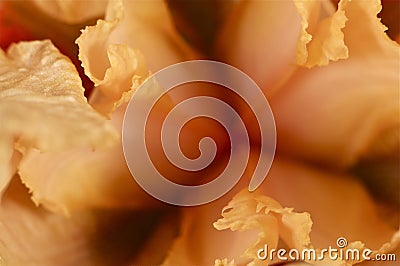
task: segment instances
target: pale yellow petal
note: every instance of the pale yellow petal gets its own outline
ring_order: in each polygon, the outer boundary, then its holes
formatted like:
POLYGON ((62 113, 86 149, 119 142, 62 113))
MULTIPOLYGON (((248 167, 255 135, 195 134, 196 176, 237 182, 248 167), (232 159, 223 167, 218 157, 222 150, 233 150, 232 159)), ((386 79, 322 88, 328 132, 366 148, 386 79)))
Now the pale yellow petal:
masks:
POLYGON ((345 8, 348 1, 341 1, 338 5, 337 11, 331 15, 329 11, 332 11, 334 7, 329 1, 301 1, 293 0, 299 13, 302 17, 302 28, 297 45, 297 64, 309 67, 317 65, 327 65, 331 60, 336 61, 340 59, 344 59, 348 57, 348 49, 344 42, 344 35, 342 31, 347 20, 345 13, 345 8), (317 12, 319 23, 313 28, 311 26, 311 33, 308 32, 309 28, 309 23, 314 19, 317 12))
POLYGON ((109 147, 115 143, 118 137, 114 128, 101 116, 90 107, 84 96, 81 81, 72 63, 53 46, 50 41, 37 41, 33 42, 24 42, 11 46, 7 52, 0 51, 0 119, 2 123, 2 140, 8 142, 1 146, 0 151, 2 163, 5 167, 4 176, 0 177, 3 189, 13 174, 12 168, 16 168, 17 161, 13 160, 12 150, 15 142, 19 151, 24 151, 29 148, 37 148, 43 152, 50 151, 59 151, 63 149, 80 147, 97 148, 109 147))

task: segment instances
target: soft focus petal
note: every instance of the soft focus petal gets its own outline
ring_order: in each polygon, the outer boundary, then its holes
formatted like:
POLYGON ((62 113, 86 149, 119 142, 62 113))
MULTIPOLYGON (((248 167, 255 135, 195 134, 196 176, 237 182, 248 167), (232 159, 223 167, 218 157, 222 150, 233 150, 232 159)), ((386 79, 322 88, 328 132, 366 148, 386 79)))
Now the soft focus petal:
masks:
POLYGON ((234 260, 228 262, 228 261, 226 258, 222 260, 218 259, 216 259, 214 263, 214 266, 235 266, 234 260))
MULTIPOLYGON (((20 182, 16 175, 4 195, 0 208, 0 264, 14 266, 26 265, 31 266, 75 265, 96 266, 130 265, 130 261, 142 250, 143 243, 153 230, 159 231, 159 226, 164 226, 163 222, 168 224, 168 220, 164 219, 165 214, 161 213, 123 211, 113 210, 103 210, 99 209, 73 213, 68 217, 51 213, 40 207, 36 207, 30 199, 28 191, 20 182)), ((150 257, 147 264, 140 265, 154 265, 150 257)), ((165 252, 160 245, 160 253, 165 252)))
POLYGON ((296 58, 296 45, 300 30, 300 24, 301 18, 297 11, 293 2, 289 1, 241 1, 236 7, 222 29, 218 40, 217 49, 217 57, 242 70, 255 80, 260 87, 267 93, 286 79, 295 68, 296 58))
POLYGON ((2 186, 1 191, 6 186, 16 167, 15 154, 13 158, 14 142, 18 149, 23 152, 28 148, 36 148, 44 152, 78 147, 105 148, 115 143, 117 139, 116 131, 109 125, 105 119, 98 114, 87 104, 78 74, 70 61, 65 57, 48 41, 38 41, 29 43, 22 43, 11 46, 6 54, 0 50, 0 119, 2 123, 2 144, 0 150, 0 156, 2 168, 0 178, 2 186))
MULTIPOLYGON (((377 249, 390 246, 390 251, 398 245, 398 239, 391 244, 387 244, 396 232, 399 222, 396 216, 394 224, 390 224, 389 219, 382 214, 378 206, 371 198, 363 186, 350 176, 326 172, 277 158, 265 183, 255 192, 273 198, 283 205, 293 207, 295 212, 305 212, 310 213, 313 224, 310 235, 312 245, 317 248, 335 247, 337 238, 344 237, 350 242, 361 241, 370 249, 377 249)), ((240 257, 257 239, 258 230, 252 230, 243 232, 221 231, 215 231, 212 225, 219 217, 221 205, 226 205, 236 191, 232 191, 223 197, 209 204, 184 210, 183 228, 173 247, 165 265, 212 265, 217 258, 225 258, 229 261, 233 259, 239 265, 249 262, 240 257)), ((239 229, 241 224, 245 223, 254 228, 259 224, 259 229, 264 228, 256 219, 264 219, 257 215, 256 202, 251 205, 239 204, 236 213, 243 218, 243 222, 235 222, 231 225, 239 229), (250 223, 253 216, 255 224, 250 223)), ((285 230, 275 230, 278 226, 271 226, 271 222, 263 223, 271 236, 274 232, 277 237, 289 244, 289 248, 299 246, 295 241, 289 242, 290 234, 282 234, 285 230)), ((289 232, 295 232, 304 225, 302 234, 307 232, 309 223, 302 223, 292 222, 290 227, 286 227, 289 232)), ((237 187, 247 184, 249 178, 243 178, 237 187)), ((297 243, 307 244, 307 238, 299 237, 304 240, 297 243)), ((276 241, 264 244, 276 245, 276 241)))
POLYGON ((87 0, 83 1, 69 0, 55 0, 51 1, 43 0, 33 0, 33 3, 45 13, 50 16, 61 21, 71 24, 81 23, 93 18, 96 18, 104 15, 107 4, 107 0, 87 0))
POLYGON ((0 263, 7 265, 64 265, 96 265, 92 261, 92 256, 91 251, 88 247, 88 235, 92 230, 94 225, 92 215, 82 213, 69 219, 51 214, 40 208, 36 208, 30 200, 26 189, 19 183, 13 182, 6 193, 0 207, 0 250, 1 258, 0 263))
POLYGON ((383 31, 384 27, 375 16, 380 9, 379 3, 372 1, 353 1, 346 4, 346 15, 348 20, 344 29, 345 42, 349 50, 349 59, 331 63, 327 67, 315 68, 311 70, 302 69, 297 71, 287 83, 269 100, 275 115, 279 139, 278 149, 284 153, 298 156, 319 163, 343 167, 350 167, 365 158, 372 158, 377 159, 392 156, 399 152, 399 136, 400 112, 399 97, 400 49, 398 45, 389 39, 383 31))
MULTIPOLYGON (((183 210, 183 220, 182 218, 180 233, 174 242, 169 252, 167 257, 162 265, 164 266, 185 265, 213 265, 216 259, 223 258, 227 258, 238 264, 248 263, 249 259, 245 258, 241 258, 241 254, 257 239, 257 231, 251 231, 233 233, 231 230, 218 231, 213 227, 213 223, 220 217, 221 211, 224 205, 228 203, 229 199, 225 197, 223 199, 205 205, 201 207, 193 207, 183 210)), ((277 234, 277 232, 271 231, 271 234, 277 234)))

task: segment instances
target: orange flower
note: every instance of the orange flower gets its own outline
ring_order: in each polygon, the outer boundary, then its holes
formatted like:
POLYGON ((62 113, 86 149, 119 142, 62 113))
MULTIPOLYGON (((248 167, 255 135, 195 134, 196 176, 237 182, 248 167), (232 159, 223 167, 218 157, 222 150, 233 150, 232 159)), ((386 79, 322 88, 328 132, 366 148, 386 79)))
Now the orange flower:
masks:
MULTIPOLYGON (((0 228, 0 257, 10 265, 113 265, 138 264, 154 265, 268 265, 279 260, 260 260, 257 253, 263 247, 303 250, 314 247, 319 253, 341 237, 349 241, 347 247, 359 250, 371 249, 374 254, 398 252, 400 239, 398 214, 399 182, 398 172, 400 111, 399 98, 400 47, 385 34, 385 27, 377 17, 381 7, 379 0, 340 0, 336 9, 331 1, 255 1, 219 2, 213 12, 222 18, 214 19, 215 30, 200 26, 196 17, 190 18, 191 5, 176 2, 115 0, 95 2, 55 1, 48 5, 38 0, 19 10, 55 23, 62 33, 57 37, 53 28, 48 35, 75 61, 72 37, 81 26, 86 25, 76 42, 84 72, 94 84, 87 102, 78 73, 69 59, 61 54, 50 41, 36 41, 13 44, 6 52, 0 51, 0 119, 2 126, 0 142, 0 183, 3 194, 0 219, 5 228, 0 228), (214 54, 211 58, 226 62, 244 71, 259 84, 271 105, 276 121, 278 142, 276 159, 264 183, 253 193, 240 191, 247 187, 254 168, 257 149, 253 150, 247 170, 233 190, 216 201, 197 207, 181 208, 182 219, 177 218, 177 208, 169 208, 150 197, 135 183, 125 163, 120 137, 124 112, 131 97, 150 74, 172 64, 186 60, 204 58, 204 54, 214 54), (107 241, 107 235, 100 230, 111 230, 112 237, 122 235, 114 230, 121 224, 132 226, 133 239, 117 242, 125 245, 120 254, 114 246, 108 246, 111 254, 105 254, 92 241, 107 241), (143 214, 146 226, 142 226, 139 217, 130 218, 132 214, 143 214), (150 225, 151 218, 167 223, 156 226, 150 225), (28 200, 26 187, 31 191, 35 206, 28 200), (386 189, 384 197, 377 198, 381 189, 386 189), (91 21, 104 14, 94 26, 91 21), (40 236, 31 232, 33 224, 40 236), (206 43, 189 43, 201 39, 206 43), (107 224, 105 214, 113 221, 107 224), (188 32, 186 40, 180 35, 188 32), (144 234, 145 228, 153 233, 144 234)), ((181 140, 182 148, 193 152, 193 140, 202 137, 206 126, 200 125, 181 140)), ((319 262, 304 260, 315 265, 350 265, 369 262, 325 259, 319 262)), ((173 97, 165 102, 160 112, 171 109, 177 99, 173 97)), ((32 37, 39 30, 20 19, 32 37)), ((207 124, 217 140, 223 137, 215 126, 207 124)), ((238 110, 244 120, 251 118, 251 114, 245 108, 238 110)), ((207 2, 203 7, 208 13, 214 7, 207 2)), ((257 131, 256 124, 248 129, 250 136, 257 131)), ((163 119, 163 114, 156 114, 154 122, 163 119)), ((206 173, 211 175, 220 171, 218 167, 206 173)), ((192 95, 184 91, 178 98, 192 95)), ((185 175, 176 177, 180 182, 185 175)), ((160 168, 169 169, 164 163, 160 168)))

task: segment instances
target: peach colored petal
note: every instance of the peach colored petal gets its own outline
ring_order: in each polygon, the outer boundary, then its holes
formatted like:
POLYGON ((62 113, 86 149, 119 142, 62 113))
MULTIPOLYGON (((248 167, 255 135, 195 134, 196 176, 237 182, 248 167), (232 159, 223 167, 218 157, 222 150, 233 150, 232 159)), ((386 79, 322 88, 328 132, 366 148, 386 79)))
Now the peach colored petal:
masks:
POLYGON ((123 94, 131 89, 135 90, 148 75, 146 61, 151 71, 155 71, 174 63, 193 57, 194 53, 182 40, 174 28, 164 1, 111 1, 108 7, 105 20, 99 20, 96 26, 87 27, 76 41, 80 48, 79 56, 86 73, 94 82, 96 86, 94 95, 90 102, 97 109, 104 113, 109 113, 118 105, 123 94))
POLYGON ((12 157, 14 152, 14 141, 11 137, 5 138, 7 137, 2 137, 0 140, 0 145, 1 149, 0 156, 0 163, 2 166, 0 169, 0 184, 1 192, 6 188, 10 181, 13 175, 16 171, 15 163, 12 161, 12 157))
POLYGON ((108 21, 99 20, 96 26, 87 27, 76 41, 80 48, 79 57, 85 70, 86 75, 95 83, 96 88, 90 101, 93 107, 102 113, 107 114, 113 111, 119 106, 118 103, 124 93, 130 90, 135 90, 148 75, 147 68, 141 53, 132 49, 124 44, 109 44, 109 35, 118 25, 123 16, 123 8, 121 5, 119 8, 115 7, 111 10, 119 9, 115 15, 115 19, 108 21))
POLYGON ((323 11, 329 11, 328 5, 332 4, 328 1, 301 1, 293 0, 299 13, 302 17, 302 28, 297 45, 297 64, 309 67, 317 65, 327 65, 330 60, 336 61, 340 59, 344 59, 348 57, 348 50, 344 42, 344 35, 342 30, 345 26, 347 19, 345 12, 347 1, 341 1, 338 5, 337 11, 333 15, 327 14, 325 15, 323 11), (309 22, 315 19, 316 13, 319 13, 319 22, 312 30, 311 34, 307 32, 309 26, 309 22), (322 8, 328 9, 319 11, 322 8))
POLYGON ((255 80, 265 93, 270 93, 273 89, 290 76, 290 73, 296 69, 296 47, 297 41, 300 31, 301 16, 297 12, 296 7, 292 1, 240 1, 236 6, 222 28, 216 49, 218 58, 242 70, 255 80))
POLYGON ((275 115, 279 139, 278 147, 283 152, 320 163, 343 167, 352 166, 364 158, 375 159, 384 158, 398 153, 400 117, 399 93, 400 79, 398 74, 400 70, 400 47, 388 38, 384 32, 384 27, 376 16, 381 7, 377 1, 351 1, 346 4, 346 15, 348 19, 343 30, 345 42, 349 50, 349 59, 331 63, 326 67, 298 70, 287 84, 280 89, 275 96, 270 99, 271 106, 275 115))
POLYGON ((111 65, 106 72, 103 80, 95 84, 96 88, 93 93, 90 99, 90 104, 97 110, 102 113, 108 114, 124 103, 129 101, 130 97, 126 97, 126 93, 132 94, 139 86, 149 74, 142 55, 139 51, 134 51, 125 45, 115 44, 110 44, 108 48, 108 57, 111 65))
MULTIPOLYGON (((51 214, 40 208, 36 208, 32 203, 25 188, 16 182, 12 183, 4 195, 0 210, 0 265, 41 265, 45 266, 56 265, 95 265, 89 246, 89 235, 94 228, 94 217, 89 213, 82 213, 69 219, 51 214)), ((19 180, 15 177, 14 181, 19 180)))
POLYGON ((396 66, 395 60, 380 61, 377 65, 353 61, 349 61, 332 64, 328 68, 316 69, 310 71, 299 71, 276 95, 270 102, 275 116, 279 141, 278 148, 282 152, 320 163, 343 167, 350 167, 364 158, 383 158, 397 153, 399 140, 399 80, 398 75, 400 68, 396 66), (376 70, 379 65, 380 69, 376 70))
POLYGON ((90 19, 97 18, 104 15, 108 0, 87 0, 83 1, 69 0, 55 0, 51 1, 41 0, 33 0, 33 3, 42 11, 48 15, 54 18, 67 23, 72 24, 82 23, 90 19))
MULTIPOLYGON (((148 1, 129 1, 122 1, 125 14, 120 23, 111 34, 109 39, 109 43, 123 43, 134 49, 138 49, 144 54, 150 70, 154 72, 172 64, 193 58, 197 54, 185 42, 178 34, 173 24, 166 2, 162 0, 148 1)), ((107 12, 106 21, 110 16, 115 20, 115 15, 107 12)), ((110 4, 115 6, 117 9, 116 4, 110 4)))
POLYGON ((314 38, 311 34, 307 32, 311 18, 316 16, 319 12, 320 6, 320 2, 316 1, 299 1, 293 0, 294 3, 298 12, 301 16, 301 29, 298 40, 297 45, 297 49, 296 60, 298 64, 304 64, 308 57, 307 44, 314 38))
MULTIPOLYGON (((123 153, 121 141, 109 149, 98 150, 84 149, 69 149, 58 152, 40 153, 33 149, 26 154, 21 162, 19 172, 24 182, 32 192, 32 198, 36 204, 41 204, 51 211, 68 215, 72 211, 78 211, 90 208, 119 208, 123 207, 136 208, 142 208, 143 206, 156 205, 158 202, 145 193, 135 182, 127 167, 123 153)), ((120 118, 126 107, 120 106, 110 117, 116 130, 120 130, 122 122, 120 118)))
MULTIPOLYGON (((353 177, 312 168, 298 163, 277 158, 272 167, 269 175, 261 187, 257 190, 256 194, 274 198, 280 205, 293 207, 295 212, 305 212, 310 213, 313 224, 309 237, 313 247, 321 249, 330 246, 335 247, 337 238, 344 237, 351 243, 355 241, 362 241, 368 249, 377 250, 388 246, 392 251, 398 244, 395 235, 397 228, 393 228, 385 219, 379 215, 379 206, 373 201, 364 187, 353 177), (391 244, 386 244, 392 238, 391 244)), ((279 225, 274 225, 270 220, 261 224, 256 221, 268 216, 264 211, 257 213, 257 204, 242 203, 236 199, 237 209, 233 213, 238 215, 227 221, 233 228, 240 229, 245 224, 256 230, 231 232, 230 230, 216 231, 212 228, 212 223, 217 220, 219 211, 237 191, 241 187, 247 187, 249 179, 248 175, 240 181, 235 189, 223 197, 209 204, 184 210, 184 217, 180 236, 176 240, 164 265, 213 265, 215 258, 225 258, 229 261, 233 259, 237 265, 244 265, 250 262, 240 256, 258 240, 257 224, 261 225, 260 230, 267 230, 272 239, 280 239, 292 246, 303 247, 309 243, 305 234, 309 229, 309 223, 298 223, 295 219, 297 215, 291 218, 293 222, 285 223, 294 227, 286 227, 288 232, 302 232, 297 239, 296 234, 282 234, 277 229, 279 225), (242 221, 234 220, 241 217, 242 221), (250 223, 254 217, 254 223, 250 223), (288 241, 298 239, 300 241, 288 241)), ((277 240, 268 244, 277 245, 277 240)), ((392 213, 395 217, 397 213, 392 213)), ((275 217, 280 217, 277 213, 275 217)))
MULTIPOLYGON (((364 242, 366 246, 372 249, 377 249, 390 239, 397 229, 392 227, 379 213, 379 206, 371 197, 363 185, 357 179, 345 174, 333 173, 316 169, 288 161, 278 159, 272 168, 265 184, 262 188, 262 193, 274 198, 284 206, 291 206, 297 211, 306 211, 310 213, 314 223, 311 235, 311 240, 315 247, 325 247, 331 244, 334 245, 337 238, 341 236, 346 238, 350 242, 358 240, 364 242)), ((396 213, 392 213, 396 218, 398 224, 400 224, 396 213)))
POLYGON ((16 168, 18 161, 18 154, 13 155, 15 147, 22 152, 30 148, 36 148, 44 152, 80 147, 103 148, 109 147, 116 143, 117 137, 116 131, 108 124, 106 120, 93 110, 87 103, 79 77, 72 63, 53 46, 50 41, 37 41, 33 42, 24 42, 11 46, 6 53, 0 50, 0 119, 2 123, 2 144, 0 150, 0 156, 2 168, 0 178, 2 186, 0 190, 4 189, 16 168))
MULTIPOLYGON (((102 113, 109 115, 116 130, 121 131, 123 117, 127 102, 138 87, 149 74, 143 55, 139 50, 132 49, 137 42, 140 48, 147 48, 155 44, 154 50, 150 51, 151 55, 160 53, 168 58, 167 62, 159 58, 153 59, 153 63, 160 66, 182 60, 180 52, 176 53, 175 49, 181 49, 177 35, 171 25, 165 4, 161 1, 154 4, 150 2, 135 2, 111 1, 108 7, 105 20, 99 20, 96 26, 86 28, 77 42, 80 47, 80 58, 87 74, 94 82, 96 87, 89 101, 93 107, 102 113), (114 35, 121 31, 125 32, 121 38, 114 35), (170 45, 175 42, 178 48, 171 49, 170 45), (143 39, 147 32, 152 33, 143 39), (166 51, 161 53, 158 49, 166 51), (165 34, 160 32, 166 30, 165 34)), ((142 208, 144 206, 152 205, 156 202, 139 187, 133 179, 126 165, 120 141, 116 147, 102 151, 91 151, 87 149, 73 149, 55 153, 43 154, 33 151, 29 153, 22 163, 20 172, 26 185, 33 191, 33 198, 37 204, 42 204, 50 210, 67 214, 72 211, 85 209, 91 207, 101 207, 105 208, 122 207, 142 208), (40 168, 36 167, 40 163, 40 168)))
MULTIPOLYGON (((175 240, 162 266, 185 265, 213 265, 218 258, 228 258, 229 261, 233 260, 236 264, 241 265, 247 263, 249 259, 240 257, 246 248, 252 244, 257 237, 257 232, 241 232, 235 233, 229 230, 218 231, 213 227, 213 223, 219 218, 222 207, 221 201, 215 204, 202 206, 183 210, 184 214, 181 227, 181 232, 175 240)), ((223 203, 227 202, 226 197, 223 203)))
MULTIPOLYGON (((103 265, 130 265, 129 261, 141 248, 138 243, 143 243, 150 231, 158 228, 158 223, 166 222, 162 215, 149 212, 135 212, 123 210, 105 210, 99 209, 76 212, 67 217, 49 212, 40 207, 36 207, 29 198, 29 193, 16 175, 4 194, 0 209, 0 264, 13 266, 28 265, 52 266, 57 265, 65 266, 76 265, 94 266, 103 265)), ((144 265, 156 265, 154 264, 140 264, 144 265)))
POLYGON ((253 229, 260 230, 257 241, 248 248, 243 255, 251 260, 250 265, 267 265, 272 261, 269 257, 264 261, 260 261, 257 256, 257 250, 264 248, 265 243, 271 248, 277 248, 279 239, 282 238, 288 246, 300 250, 309 247, 310 243, 310 239, 309 235, 311 231, 312 222, 309 213, 295 213, 291 208, 284 208, 276 201, 266 196, 252 194, 247 191, 242 191, 232 199, 232 200, 222 211, 223 218, 214 223, 214 227, 218 230, 229 229, 233 231, 245 231, 253 229))

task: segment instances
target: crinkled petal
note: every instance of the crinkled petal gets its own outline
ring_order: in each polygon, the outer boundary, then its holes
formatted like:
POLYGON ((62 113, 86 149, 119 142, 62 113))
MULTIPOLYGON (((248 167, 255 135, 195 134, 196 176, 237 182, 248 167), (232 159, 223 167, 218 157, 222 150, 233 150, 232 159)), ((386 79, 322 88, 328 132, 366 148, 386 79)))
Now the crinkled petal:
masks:
POLYGON ((383 209, 371 197, 363 185, 355 178, 346 174, 332 173, 288 161, 276 159, 268 177, 260 192, 273 198, 284 206, 290 206, 299 211, 307 211, 314 222, 311 234, 311 240, 314 246, 322 248, 334 243, 338 237, 344 237, 350 242, 358 240, 364 242, 368 248, 377 249, 392 238, 398 227, 399 223, 398 213, 394 210, 390 213, 394 219, 390 219, 383 214, 383 209))
POLYGON ((110 1, 105 20, 99 20, 95 26, 87 27, 76 41, 80 48, 79 57, 87 75, 93 80, 96 86, 94 95, 90 102, 95 108, 103 113, 108 113, 120 104, 120 100, 124 93, 130 90, 135 90, 148 75, 145 59, 151 71, 156 71, 164 67, 192 57, 194 53, 183 41, 174 28, 164 1, 110 1))
MULTIPOLYGON (((218 258, 228 258, 229 261, 233 260, 236 264, 241 265, 249 262, 249 259, 240 256, 257 238, 257 231, 233 232, 229 230, 218 231, 213 227, 213 223, 220 217, 221 211, 224 206, 229 201, 229 197, 224 197, 210 204, 183 210, 183 218, 181 224, 180 233, 174 242, 162 266, 187 265, 213 265, 218 258)), ((278 233, 271 230, 271 234, 275 235, 278 233)))
POLYGON ((49 153, 41 154, 34 150, 30 151, 22 160, 19 172, 23 181, 32 192, 32 199, 37 205, 41 205, 53 212, 69 215, 73 211, 79 211, 91 208, 140 208, 158 203, 142 190, 135 182, 126 166, 122 152, 119 147, 104 151, 92 151, 88 149, 73 150, 56 153, 49 153))
MULTIPOLYGON (((115 128, 121 130, 126 104, 136 89, 149 74, 142 52, 148 57, 160 54, 167 59, 155 58, 149 61, 157 68, 186 59, 182 57, 181 45, 169 19, 166 7, 163 1, 151 2, 134 2, 110 1, 105 20, 99 20, 96 26, 87 27, 77 41, 80 48, 80 58, 87 74, 94 82, 96 87, 89 101, 96 110, 109 115, 115 128), (141 48, 140 52, 131 48, 141 48), (153 47, 152 51, 147 49, 153 47)), ((132 177, 126 165, 121 141, 114 148, 102 151, 91 151, 87 149, 72 149, 57 153, 41 154, 35 151, 30 152, 22 162, 20 173, 25 183, 33 192, 33 199, 38 203, 53 211, 65 213, 90 207, 132 207, 137 208, 154 204, 155 201, 138 186, 132 177), (34 166, 41 164, 39 168, 34 166)), ((193 143, 191 134, 187 142, 193 143)))
POLYGON ((139 51, 134 51, 125 45, 117 44, 110 44, 108 48, 108 56, 111 66, 107 70, 105 74, 104 79, 96 84, 96 89, 93 93, 90 100, 91 105, 99 111, 103 113, 112 112, 124 103, 129 101, 130 97, 126 97, 126 93, 132 94, 149 74, 142 55, 139 51))
POLYGON ((280 151, 320 163, 343 167, 353 166, 361 160, 366 158, 378 159, 398 154, 400 137, 399 133, 400 119, 399 91, 400 85, 400 47, 388 38, 384 32, 384 27, 376 16, 380 9, 380 5, 375 1, 351 1, 346 4, 346 15, 348 20, 344 29, 344 39, 349 51, 349 59, 331 63, 326 67, 314 68, 310 70, 298 70, 287 84, 284 85, 270 101, 275 116, 280 143, 280 151))
POLYGON ((290 208, 284 208, 277 202, 270 197, 251 194, 247 191, 242 191, 223 209, 222 214, 223 218, 214 223, 214 227, 218 230, 229 229, 233 231, 244 231, 253 229, 257 229, 261 231, 258 235, 258 240, 245 251, 244 256, 251 260, 252 265, 267 265, 272 259, 268 257, 264 262, 259 260, 257 254, 258 250, 264 248, 265 243, 271 248, 277 248, 280 236, 288 246, 301 250, 310 246, 310 239, 309 235, 311 231, 312 222, 309 213, 296 213, 290 208))
MULTIPOLYGON (((80 59, 83 63, 83 66, 87 75, 94 81, 96 88, 93 92, 90 101, 91 104, 95 109, 104 114, 109 114, 122 104, 130 99, 123 96, 124 94, 130 91, 134 92, 141 83, 148 75, 147 69, 143 57, 139 51, 134 51, 125 45, 117 44, 110 44, 107 50, 110 66, 106 71, 103 79, 99 80, 95 74, 88 72, 91 67, 85 64, 88 60, 84 58, 85 47, 90 47, 90 50, 95 49, 90 46, 90 39, 89 41, 84 37, 88 36, 85 31, 78 40, 78 44, 81 46, 80 53, 80 59)), ((97 68, 103 65, 99 62, 94 62, 97 68)), ((92 39, 96 45, 100 42, 95 38, 92 39)), ((100 34, 106 36, 104 33, 100 34)))
MULTIPOLYGON (((43 153, 33 150, 26 154, 21 162, 19 172, 24 182, 32 192, 32 197, 35 202, 44 206, 54 212, 68 214, 72 211, 84 210, 88 208, 119 208, 123 207, 136 208, 140 208, 158 203, 139 187, 132 177, 126 164, 122 149, 122 144, 120 140, 114 147, 107 149, 94 151, 86 148, 65 150, 60 152, 43 153)), ((125 108, 121 107, 112 114, 111 120, 116 128, 120 130, 122 121, 119 119, 125 108)))
POLYGON ((344 35, 342 31, 347 20, 345 13, 345 9, 348 1, 341 1, 338 5, 337 11, 331 15, 328 13, 334 6, 328 1, 301 1, 293 0, 299 13, 302 17, 301 30, 297 46, 297 64, 308 67, 327 65, 331 60, 336 61, 340 59, 344 59, 348 57, 348 49, 344 42, 344 35), (315 16, 311 15, 319 12, 319 23, 313 28, 311 33, 308 32, 310 20, 314 19, 315 16))
POLYGON ((136 89, 140 84, 148 75, 147 68, 143 57, 139 51, 135 51, 125 44, 122 44, 110 42, 110 34, 117 28, 124 16, 124 10, 121 1, 111 1, 109 5, 107 16, 108 20, 99 20, 96 26, 91 26, 86 28, 76 42, 79 46, 79 58, 82 62, 86 75, 94 82, 96 87, 91 98, 91 103, 94 108, 103 113, 107 114, 113 111, 119 106, 118 103, 124 93, 132 89, 136 89))
MULTIPOLYGON (((376 250, 386 247, 385 252, 390 252, 399 245, 397 230, 399 223, 397 210, 392 210, 391 214, 394 218, 385 216, 377 203, 373 201, 362 184, 350 176, 320 170, 289 161, 277 157, 266 180, 255 193, 241 192, 225 209, 223 213, 224 218, 215 224, 220 228, 230 228, 231 230, 215 231, 211 225, 219 218, 218 213, 233 195, 238 192, 236 188, 223 197, 206 205, 183 210, 184 214, 180 236, 176 240, 164 265, 212 265, 219 258, 233 259, 237 265, 244 265, 256 256, 257 247, 267 244, 272 248, 297 248, 314 247, 318 249, 326 248, 330 245, 334 248, 339 237, 345 237, 351 245, 358 245, 356 241, 361 241, 365 247, 376 250), (240 256, 245 253, 246 259, 240 256), (286 208, 281 206, 289 206, 294 208, 286 208), (311 229, 311 218, 313 222, 311 229)), ((237 186, 242 188, 247 186, 250 178, 246 175, 237 186)), ((258 259, 254 263, 261 263, 258 259)))
POLYGON ((80 147, 103 148, 109 147, 115 143, 118 137, 114 128, 101 116, 90 107, 84 96, 81 81, 72 63, 53 46, 50 41, 36 41, 34 42, 25 42, 11 46, 6 54, 0 50, 0 120, 2 124, 2 142, 6 142, 0 149, 1 164, 5 167, 0 178, 2 184, 1 191, 12 176, 12 168, 16 169, 13 154, 14 143, 18 144, 18 150, 23 152, 30 148, 36 148, 44 152, 80 147))
POLYGON ((63 22, 71 24, 75 24, 84 22, 90 19, 97 18, 103 16, 105 12, 108 0, 87 0, 83 1, 69 0, 55 0, 51 1, 43 0, 34 0, 33 3, 42 11, 48 15, 63 22))
POLYGON ((118 19, 120 22, 113 32, 110 34, 108 43, 123 43, 134 49, 138 49, 144 54, 150 70, 154 72, 172 64, 185 60, 191 59, 196 55, 192 48, 188 46, 184 40, 178 34, 173 24, 166 2, 162 0, 150 1, 131 1, 127 0, 119 4, 118 1, 110 4, 106 17, 106 22, 109 18, 113 20, 118 19), (124 15, 118 17, 117 10, 123 8, 124 15))

